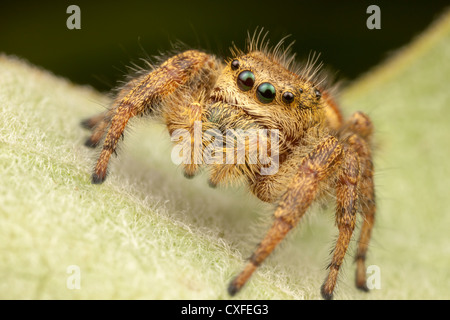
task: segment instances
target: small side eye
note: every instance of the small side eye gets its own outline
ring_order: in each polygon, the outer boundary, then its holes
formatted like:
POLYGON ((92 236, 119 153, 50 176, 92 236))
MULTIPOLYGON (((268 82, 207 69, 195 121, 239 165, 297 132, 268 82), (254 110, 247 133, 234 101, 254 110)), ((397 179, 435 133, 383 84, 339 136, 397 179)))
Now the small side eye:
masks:
POLYGON ((295 97, 293 93, 288 91, 287 91, 283 93, 282 98, 283 102, 286 102, 284 103, 289 104, 293 102, 295 97))
POLYGON ((232 61, 231 64, 231 69, 233 70, 237 70, 239 68, 240 64, 239 60, 236 59, 232 61))
POLYGON ((299 94, 301 94, 305 91, 301 88, 300 87, 298 91, 301 93, 299 94))
POLYGON ((257 91, 257 97, 260 102, 265 103, 269 103, 273 101, 276 95, 276 91, 274 86, 272 84, 265 82, 258 86, 257 91))
POLYGON ((321 93, 318 89, 314 89, 314 91, 316 99, 320 99, 321 97, 321 93))
POLYGON ((238 87, 243 91, 249 91, 253 86, 255 82, 255 78, 254 74, 250 71, 247 70, 242 72, 238 75, 237 82, 238 87))

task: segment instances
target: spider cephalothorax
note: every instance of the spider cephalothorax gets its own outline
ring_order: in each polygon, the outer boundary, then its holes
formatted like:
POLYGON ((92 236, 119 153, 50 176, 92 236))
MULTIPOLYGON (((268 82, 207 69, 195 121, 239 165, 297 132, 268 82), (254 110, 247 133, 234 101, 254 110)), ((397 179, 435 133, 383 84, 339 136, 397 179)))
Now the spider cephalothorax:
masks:
POLYGON ((250 39, 247 53, 232 47, 232 57, 223 62, 213 55, 194 50, 185 51, 171 57, 149 71, 138 75, 121 88, 108 111, 83 121, 83 125, 94 131, 85 144, 92 147, 102 144, 102 149, 92 176, 92 182, 98 184, 105 180, 110 156, 114 152, 129 120, 134 116, 146 114, 161 118, 165 123, 172 138, 180 147, 180 161, 186 177, 193 177, 201 167, 209 167, 210 186, 241 180, 247 184, 252 193, 263 201, 276 204, 273 224, 250 258, 242 272, 230 283, 229 293, 234 294, 241 289, 254 271, 295 226, 313 202, 330 194, 335 194, 336 208, 336 222, 339 232, 328 275, 321 289, 322 296, 327 299, 332 298, 338 274, 355 227, 357 211, 364 216, 356 259, 357 264, 356 287, 366 291, 365 258, 374 221, 375 205, 371 151, 372 123, 364 113, 356 112, 345 122, 333 97, 332 90, 324 83, 313 58, 305 65, 296 65, 288 49, 281 51, 281 43, 271 50, 266 41, 259 41, 259 35, 250 39))

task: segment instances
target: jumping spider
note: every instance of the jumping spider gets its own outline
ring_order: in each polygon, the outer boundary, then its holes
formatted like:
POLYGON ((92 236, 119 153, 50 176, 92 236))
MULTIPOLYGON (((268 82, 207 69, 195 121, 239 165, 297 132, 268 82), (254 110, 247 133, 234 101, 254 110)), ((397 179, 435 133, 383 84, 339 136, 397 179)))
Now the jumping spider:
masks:
MULTIPOLYGON (((357 211, 364 217, 356 257, 356 287, 367 292, 365 260, 374 220, 375 202, 371 149, 372 123, 367 115, 357 111, 345 122, 339 108, 332 96, 331 87, 326 85, 314 58, 304 65, 296 64, 289 48, 282 48, 282 41, 272 49, 264 37, 257 33, 249 37, 247 52, 231 47, 232 57, 223 62, 214 55, 195 50, 189 50, 175 55, 130 80, 120 89, 109 110, 83 121, 81 125, 94 131, 85 143, 92 148, 102 143, 102 148, 92 176, 92 183, 99 184, 105 180, 109 161, 130 119, 136 116, 151 115, 163 119, 171 135, 180 130, 195 134, 195 124, 201 123, 201 140, 185 137, 181 140, 193 151, 182 166, 185 177, 194 177, 204 165, 210 169, 209 182, 212 186, 240 179, 246 183, 253 194, 263 201, 276 204, 272 226, 249 259, 242 272, 231 281, 228 291, 232 296, 239 291, 257 268, 296 225, 314 201, 335 195, 336 209, 336 223, 339 233, 327 276, 321 288, 323 298, 332 299, 338 275, 355 226, 357 211), (207 132, 214 129, 224 133, 232 129, 251 129, 271 130, 278 133, 277 145, 270 144, 266 149, 270 159, 277 155, 277 170, 271 174, 260 173, 268 166, 267 158, 254 161, 246 152, 243 162, 208 162, 198 154, 209 148, 214 140, 207 132)), ((261 141, 246 139, 245 152, 256 142, 259 151, 261 141)), ((238 148, 226 146, 223 153, 236 153, 238 148)), ((224 157, 217 151, 211 158, 224 157)))

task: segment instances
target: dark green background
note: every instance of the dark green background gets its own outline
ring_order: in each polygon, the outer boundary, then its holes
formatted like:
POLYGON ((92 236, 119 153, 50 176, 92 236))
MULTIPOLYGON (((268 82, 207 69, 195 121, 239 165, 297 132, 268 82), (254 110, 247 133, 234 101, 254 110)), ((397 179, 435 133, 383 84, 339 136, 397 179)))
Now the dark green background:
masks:
POLYGON ((270 1, 142 1, 128 0, 124 1, 68 1, 0 2, 0 52, 16 55, 81 84, 89 84, 100 90, 108 90, 122 78, 131 62, 139 62, 139 58, 171 49, 171 42, 179 40, 194 48, 200 48, 225 57, 233 41, 240 47, 244 46, 248 30, 253 32, 258 26, 270 31, 270 38, 274 44, 285 35, 291 34, 291 39, 296 41, 294 48, 300 58, 306 58, 311 51, 322 52, 321 59, 329 66, 338 71, 341 79, 353 79, 387 57, 395 50, 407 43, 423 30, 442 12, 448 1, 282 1, 278 0, 270 1), (67 15, 66 10, 71 3, 81 7, 81 30, 69 30, 66 26, 67 15), (367 15, 366 10, 371 3, 381 7, 381 30, 369 30, 366 26, 367 15))

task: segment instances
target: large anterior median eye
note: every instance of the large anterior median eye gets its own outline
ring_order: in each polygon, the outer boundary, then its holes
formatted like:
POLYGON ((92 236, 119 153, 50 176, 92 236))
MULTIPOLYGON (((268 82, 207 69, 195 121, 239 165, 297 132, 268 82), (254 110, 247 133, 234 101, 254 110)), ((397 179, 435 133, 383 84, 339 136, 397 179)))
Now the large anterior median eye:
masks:
POLYGON ((250 71, 247 70, 242 72, 238 75, 237 82, 238 87, 243 91, 249 91, 253 86, 255 82, 255 78, 254 74, 250 71))
POLYGON ((263 103, 269 103, 273 101, 276 95, 276 91, 274 86, 272 84, 265 82, 258 86, 257 91, 257 99, 263 103))

